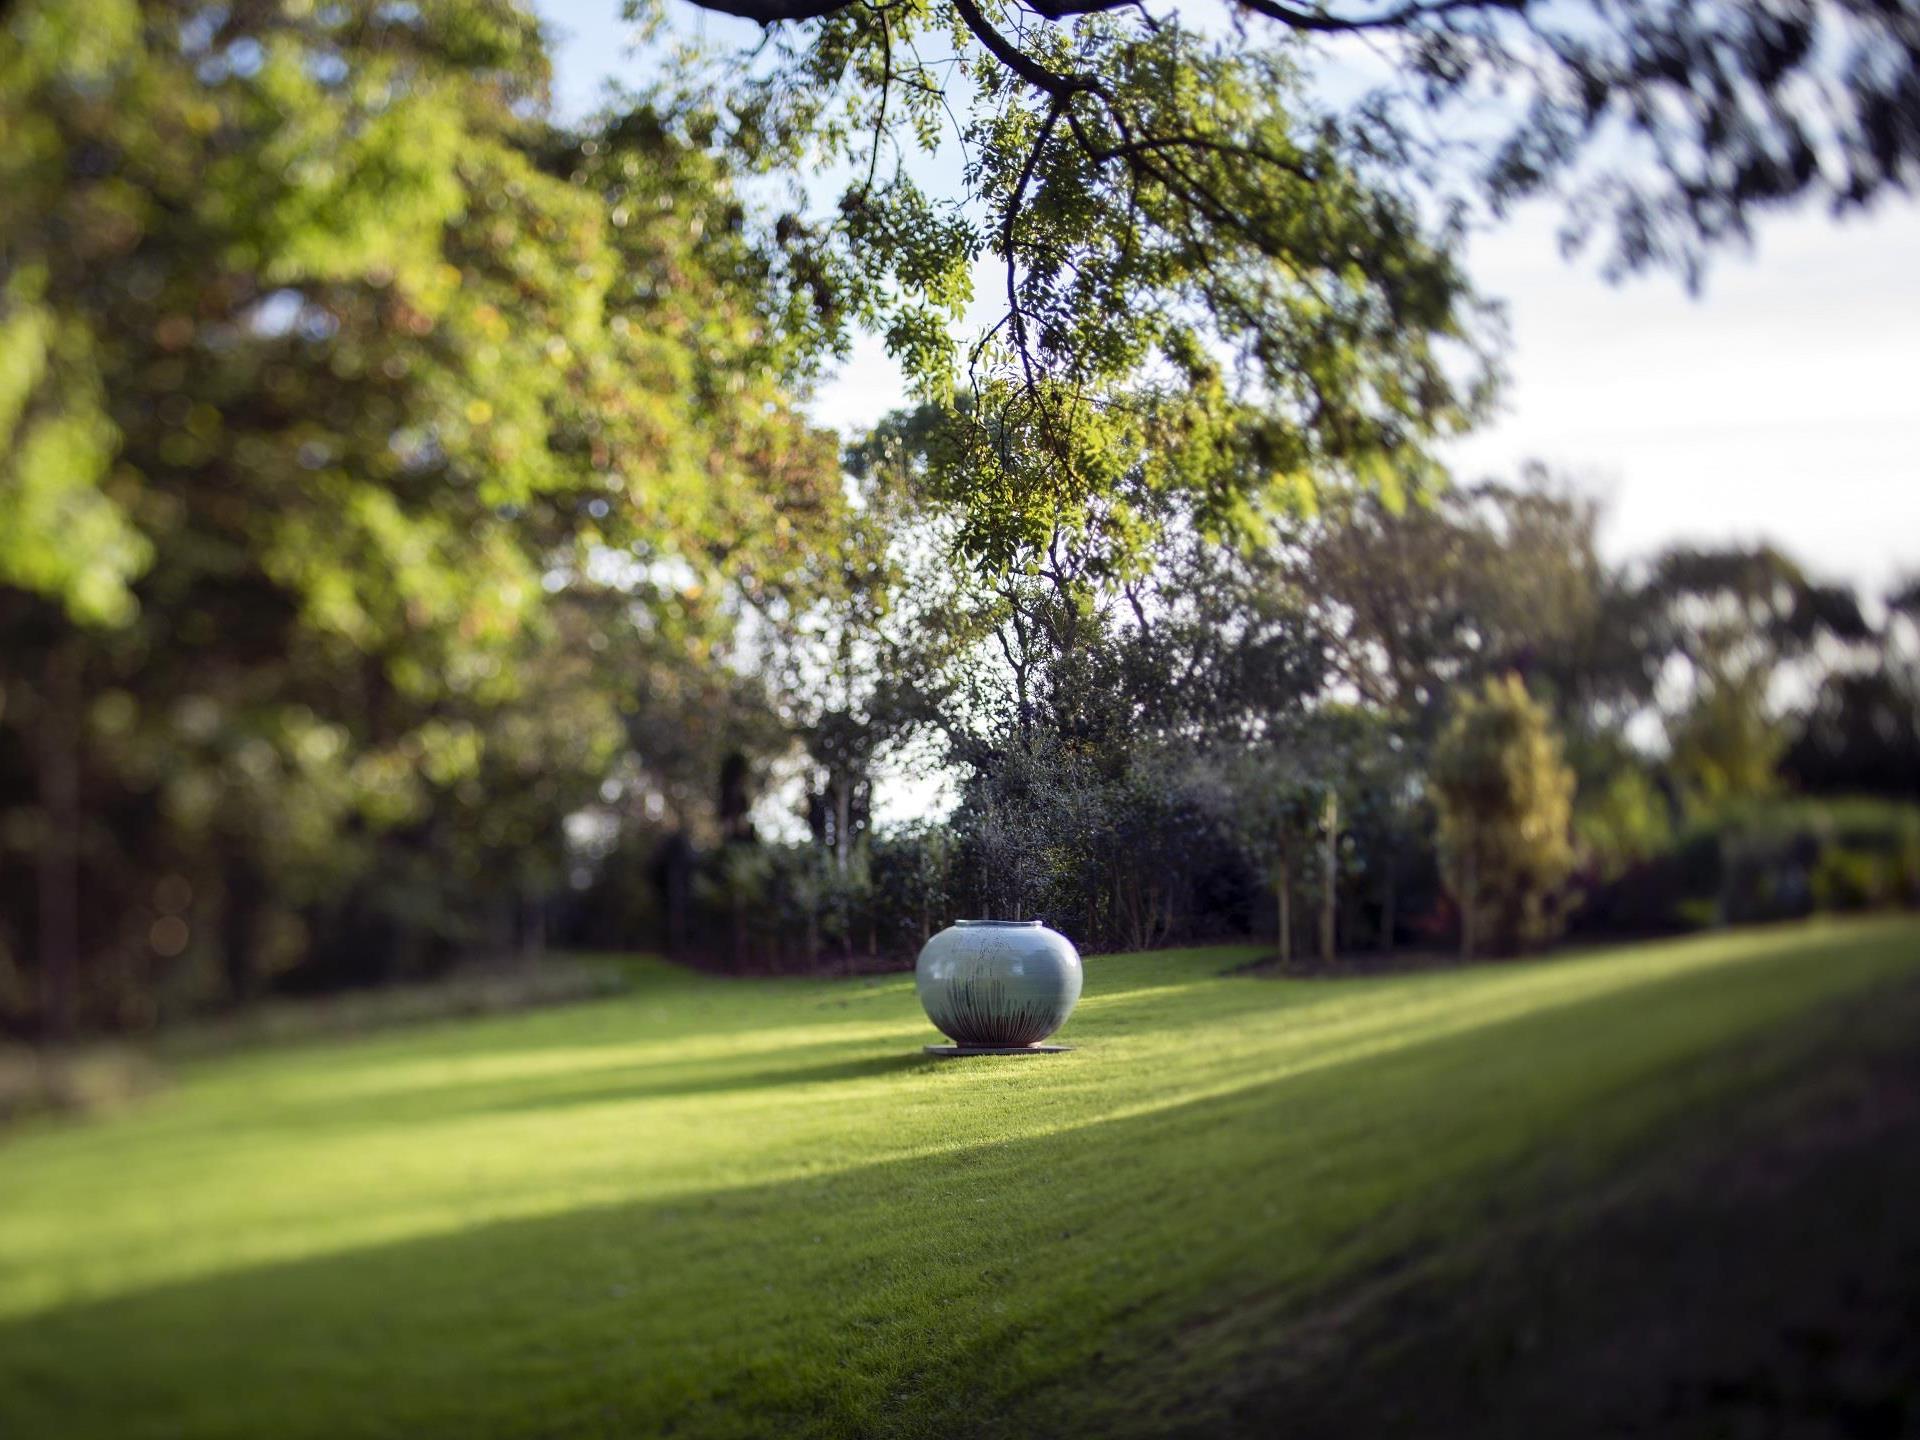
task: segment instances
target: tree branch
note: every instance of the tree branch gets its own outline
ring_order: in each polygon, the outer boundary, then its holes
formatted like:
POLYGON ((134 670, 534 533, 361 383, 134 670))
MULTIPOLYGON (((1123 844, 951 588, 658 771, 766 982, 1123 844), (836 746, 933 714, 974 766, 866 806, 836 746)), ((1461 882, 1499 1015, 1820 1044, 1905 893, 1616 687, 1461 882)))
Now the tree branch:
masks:
MULTIPOLYGON (((1237 5, 1297 31, 1328 33, 1349 33, 1369 30, 1402 28, 1454 12, 1477 10, 1523 10, 1530 0, 1414 0, 1370 16, 1342 17, 1317 7, 1309 8, 1278 3, 1274 0, 1234 0, 1237 5)), ((1138 0, 1022 0, 1024 7, 1051 21, 1073 16, 1108 12, 1133 6, 1138 0)))
POLYGON ((1096 90, 1096 83, 1091 76, 1062 74, 1051 70, 1029 56, 991 24, 973 0, 952 0, 954 9, 968 29, 994 57, 1027 83, 1063 102, 1075 94, 1096 90))
POLYGON ((814 20, 850 7, 854 0, 689 0, 698 8, 750 20, 766 27, 785 22, 814 20))
MULTIPOLYGON (((1346 17, 1315 8, 1283 4, 1276 0, 1235 0, 1246 9, 1298 32, 1343 33, 1402 28, 1457 12, 1502 10, 1518 12, 1527 8, 1530 0, 1415 0, 1372 15, 1346 17)), ((688 0, 698 8, 746 19, 765 26, 818 19, 850 7, 856 0, 688 0)), ((954 0, 955 8, 971 31, 1005 64, 1030 83, 1052 92, 1051 81, 1070 80, 1035 64, 993 28, 971 0, 954 0)), ((1022 0, 1023 7, 1050 21, 1137 6, 1140 0, 1022 0)))
POLYGON ((862 193, 870 193, 874 184, 881 147, 886 134, 886 121, 891 88, 894 79, 890 23, 885 8, 875 11, 880 23, 883 60, 881 88, 868 174, 862 193))
POLYGON ((1017 299, 1015 248, 1016 228, 1027 188, 1031 181, 1041 155, 1066 105, 1065 97, 1057 96, 1048 110, 1027 157, 1009 202, 1002 233, 1003 254, 1006 266, 1006 285, 1013 339, 1020 356, 1029 391, 1034 387, 1032 363, 1028 350, 1024 318, 1017 299))

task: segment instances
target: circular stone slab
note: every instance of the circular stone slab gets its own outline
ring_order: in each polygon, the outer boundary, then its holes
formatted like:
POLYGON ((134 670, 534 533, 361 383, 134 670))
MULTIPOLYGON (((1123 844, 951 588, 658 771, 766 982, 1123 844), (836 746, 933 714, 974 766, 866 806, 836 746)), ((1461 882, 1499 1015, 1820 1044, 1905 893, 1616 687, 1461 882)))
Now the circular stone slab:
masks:
POLYGON ((955 1045, 928 1045, 923 1047, 926 1054, 939 1058, 959 1058, 975 1056, 998 1056, 1061 1053, 1071 1051, 1074 1047, 1068 1045, 1035 1043, 1026 1046, 998 1047, 955 1045))

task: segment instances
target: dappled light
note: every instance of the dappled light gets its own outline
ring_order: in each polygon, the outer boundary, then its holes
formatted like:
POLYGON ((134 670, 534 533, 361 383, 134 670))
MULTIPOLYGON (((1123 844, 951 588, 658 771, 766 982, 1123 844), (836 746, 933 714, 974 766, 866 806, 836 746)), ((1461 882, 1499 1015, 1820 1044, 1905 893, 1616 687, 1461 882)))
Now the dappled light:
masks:
MULTIPOLYGON (((1875 926, 1711 940, 1563 961, 1548 967, 1303 986, 1232 974, 1233 950, 1095 959, 1087 999, 1066 1034, 1083 1049, 1034 1087, 1017 1065, 949 1071, 916 1055, 928 1031, 905 983, 836 982, 770 995, 733 995, 743 1028, 676 1042, 666 1035, 620 1047, 500 1049, 475 1032, 462 1053, 432 1055, 433 1039, 405 1037, 204 1064, 137 1114, 93 1127, 16 1139, 6 1194, 10 1224, 0 1246, 5 1306, 15 1315, 191 1276, 606 1204, 687 1196, 958 1154, 1161 1114, 1257 1089, 1279 1113, 1295 1110, 1287 1087, 1324 1072, 1601 1004, 1690 1015, 1643 1027, 1654 1046, 1670 1024, 1689 1047, 1738 1032, 1827 988, 1838 993, 1910 963, 1911 928, 1875 926), (820 1025, 807 1012, 841 1007, 879 1017, 820 1025), (66 1202, 77 1193, 94 1196, 78 1224, 66 1202), (142 1180, 131 1188, 110 1181, 133 1165, 142 1180), (1732 992, 1713 983, 1723 969, 1739 976, 1732 992)), ((642 1030, 737 984, 663 977, 610 1007, 491 1023, 505 1030, 593 1028, 627 1018, 642 1030)), ((1604 1011, 1589 1016, 1597 1046, 1616 1044, 1620 1033, 1604 1011)), ((1579 1068, 1597 1083, 1600 1058, 1584 1053, 1579 1068)))
POLYGON ((1831 218, 1885 216, 1920 188, 1920 0, 258 0, 0 0, 0 1440, 1160 1437, 1905 1435, 1920 1419, 1920 554, 1856 457, 1916 449, 1848 386, 1918 372, 1909 264, 1835 267, 1798 243, 1831 218), (1560 315, 1581 357, 1577 411, 1481 474, 1467 465, 1545 371, 1499 291, 1536 239, 1565 296, 1629 279, 1665 286, 1673 330, 1560 315), (1604 467, 1623 426, 1699 485, 1623 539, 1604 467))

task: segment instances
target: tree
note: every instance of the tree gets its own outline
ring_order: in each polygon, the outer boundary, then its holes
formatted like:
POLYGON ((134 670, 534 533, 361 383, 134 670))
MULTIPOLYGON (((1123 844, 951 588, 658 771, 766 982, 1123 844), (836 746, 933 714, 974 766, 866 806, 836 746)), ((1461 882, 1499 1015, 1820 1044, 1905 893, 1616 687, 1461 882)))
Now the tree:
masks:
MULTIPOLYGON (((953 436, 940 470, 972 516, 998 519, 967 539, 985 557, 1010 530, 1030 547, 1056 526, 1097 527, 1109 497, 1135 508, 1134 484, 1179 487, 1203 501, 1212 525, 1236 527, 1330 474, 1376 482, 1433 472, 1426 445, 1482 409, 1486 367, 1472 364, 1475 303, 1452 258, 1455 219, 1470 205, 1498 213, 1534 195, 1565 193, 1571 242, 1609 232, 1611 271, 1670 264, 1695 280, 1713 247, 1747 239, 1755 214, 1798 200, 1854 209, 1911 186, 1920 156, 1920 20, 1910 5, 1807 0, 1735 7, 1694 0, 1417 0, 1309 5, 1242 0, 1209 32, 1164 7, 1112 0, 930 0, 924 4, 857 4, 850 0, 693 0, 766 27, 751 55, 707 55, 668 87, 690 137, 729 146, 768 169, 840 170, 848 178, 825 216, 797 200, 772 227, 792 287, 810 294, 826 333, 859 322, 882 334, 927 398, 945 401, 963 380, 974 403, 949 410, 953 436), (1350 104, 1315 99, 1304 82, 1332 38, 1370 41, 1377 58, 1350 104), (997 261, 995 316, 984 334, 957 334, 977 255, 997 261), (947 140, 964 152, 963 194, 928 193, 911 159, 947 140)), ((629 0, 629 13, 658 19, 661 0, 629 0)))
POLYGON ((1291 576, 1326 634, 1334 670, 1362 701, 1398 718, 1420 747, 1432 743, 1453 691, 1514 670, 1552 699, 1562 724, 1580 732, 1616 725, 1649 695, 1651 683, 1632 597, 1597 553, 1597 509, 1534 468, 1515 486, 1492 482, 1409 496, 1398 506, 1379 494, 1345 493, 1330 495, 1292 559, 1291 576))
POLYGON ((1272 890, 1278 913, 1278 953, 1283 964, 1292 959, 1292 903, 1303 879, 1318 902, 1318 950, 1324 965, 1335 961, 1341 944, 1356 946, 1353 880, 1366 875, 1378 881, 1371 898, 1378 903, 1381 948, 1392 949, 1397 884, 1405 850, 1411 849, 1413 776, 1406 749, 1388 721, 1374 711, 1330 701, 1323 695, 1300 695, 1287 709, 1274 711, 1258 735, 1214 736, 1190 758, 1182 783, 1272 890))
POLYGON ((1889 795, 1920 799, 1920 582, 1909 580, 1885 596, 1886 618, 1864 665, 1852 669, 1833 664, 1821 681, 1785 757, 1784 770, 1799 787, 1815 792, 1889 795))
POLYGON ((1138 548, 1157 495, 1187 495, 1215 535, 1258 528, 1261 509, 1291 504, 1320 473, 1434 472, 1424 442, 1459 428, 1483 401, 1484 358, 1471 334, 1475 304, 1453 258, 1447 227, 1426 223, 1397 171, 1360 139, 1317 121, 1285 50, 1240 52, 1172 21, 1140 33, 1124 16, 1088 16, 1057 42, 1029 51, 968 0, 955 6, 850 8, 771 32, 757 65, 722 64, 679 75, 650 97, 692 143, 722 145, 769 171, 845 163, 854 171, 831 219, 810 218, 798 195, 768 235, 791 289, 811 296, 822 331, 840 341, 856 323, 879 331, 944 421, 932 473, 966 518, 960 541, 971 556, 996 566, 1046 546, 1057 530, 1138 548), (903 148, 933 142, 963 90, 972 91, 971 118, 960 125, 973 208, 921 190, 903 148), (1002 321, 962 346, 954 329, 970 298, 973 259, 991 249, 1004 264, 1002 321), (921 53, 922 44, 955 49, 958 79, 921 53))
POLYGON ((1785 720, 1773 713, 1763 673, 1751 671, 1707 678, 1685 710, 1673 717, 1668 726, 1669 766, 1690 806, 1710 812, 1742 797, 1766 795, 1778 786, 1778 766, 1791 740, 1785 720))
POLYGON ((1481 695, 1464 699, 1436 747, 1431 780, 1438 815, 1442 869, 1461 912, 1461 955, 1470 959, 1484 946, 1500 951, 1535 946, 1553 937, 1561 924, 1560 893, 1574 866, 1570 827, 1575 784, 1544 708, 1531 698, 1517 675, 1487 681, 1481 695))
MULTIPOLYGON (((1338 825, 1323 824, 1326 873, 1322 892, 1323 930, 1331 931, 1344 900, 1377 906, 1375 933, 1380 951, 1393 950, 1403 883, 1410 879, 1410 863, 1430 844, 1416 751, 1392 716, 1358 706, 1325 705, 1317 717, 1332 784, 1326 804, 1336 811, 1338 825)), ((1354 925, 1349 921, 1347 946, 1356 949, 1360 942, 1354 925)))
POLYGON ((990 629, 987 647, 973 656, 977 687, 960 689, 946 721, 954 760, 971 775, 956 822, 964 828, 991 814, 1007 833, 1040 836, 1061 922, 1078 935, 1138 949, 1209 923, 1197 897, 1216 891, 1236 913, 1243 902, 1243 854, 1216 793, 1233 789, 1200 773, 1215 755, 1278 746, 1280 732, 1323 678, 1316 637, 1272 555, 1211 545, 1170 497, 1168 521, 1149 561, 1113 576, 1104 549, 1060 537, 1026 570, 977 580, 972 595, 990 629))
POLYGON ((930 596, 948 588, 925 573, 938 552, 926 534, 926 515, 895 467, 868 462, 871 442, 850 466, 851 514, 833 543, 820 545, 812 560, 816 581, 803 605, 759 606, 756 613, 765 632, 761 663, 775 683, 779 705, 807 759, 807 821, 816 841, 829 849, 837 869, 847 871, 869 830, 875 764, 931 720, 945 687, 950 644, 943 625, 932 618, 930 596))
POLYGON ((1218 754, 1201 763, 1190 780, 1206 809, 1224 825, 1236 844, 1268 882, 1276 903, 1276 958, 1283 968, 1292 962, 1292 903, 1297 872, 1307 866, 1328 790, 1323 776, 1310 775, 1299 754, 1288 747, 1278 745, 1218 754))
POLYGON ((1859 646, 1873 637, 1852 592, 1813 581, 1787 556, 1770 547, 1710 549, 1674 547, 1655 559, 1641 587, 1644 611, 1653 618, 1642 641, 1651 659, 1669 670, 1664 701, 1673 773, 1683 793, 1695 805, 1710 809, 1730 799, 1771 789, 1791 735, 1777 710, 1776 681, 1791 665, 1817 661, 1823 648, 1859 646))
MULTIPOLYGON (((1745 235, 1753 212, 1808 197, 1854 207, 1911 183, 1920 140, 1911 122, 1916 85, 1915 14, 1905 5, 1862 6, 1814 1, 1739 7, 1687 3, 1547 5, 1539 0, 1416 0, 1309 5, 1243 0, 1229 14, 1229 43, 1254 54, 1281 53, 1324 38, 1367 38, 1378 47, 1377 83, 1352 102, 1350 124, 1371 127, 1381 148, 1414 146, 1405 130, 1420 115, 1445 119, 1492 94, 1506 103, 1453 145, 1431 141, 1422 158, 1454 161, 1497 207, 1558 185, 1570 189, 1571 233, 1582 237, 1611 221, 1618 268, 1665 261, 1697 267, 1704 247, 1745 235)), ((875 155, 894 132, 926 117, 928 89, 945 98, 944 77, 922 57, 916 41, 944 33, 987 97, 1013 90, 1060 102, 1059 124, 1070 131, 1089 114, 1129 120, 1129 150, 1087 149, 1123 175, 1147 156, 1179 155, 1193 133, 1194 95, 1169 86, 1159 107, 1141 107, 1124 81, 1158 78, 1144 66, 1178 48, 1156 45, 1181 19, 1121 0, 1042 0, 1018 6, 962 0, 922 8, 858 6, 851 0, 692 0, 698 7, 750 19, 769 29, 785 67, 853 77, 869 90, 842 124, 853 143, 871 135, 875 155), (1112 77, 1088 58, 1116 35, 1142 68, 1112 77)), ((629 0, 629 13, 658 14, 660 6, 629 0)), ((999 175, 989 166, 975 183, 984 189, 999 175)), ((1251 166, 1274 163, 1257 153, 1240 157, 1251 166)))
POLYGON ((526 899, 557 884, 562 818, 605 777, 638 681, 673 647, 681 666, 714 662, 742 602, 813 585, 812 558, 846 520, 835 443, 798 417, 788 397, 806 358, 740 225, 726 169, 635 112, 592 134, 558 132, 543 120, 547 62, 536 22, 508 0, 186 10, 163 0, 22 0, 0 21, 0 126, 7 202, 0 223, 0 832, 8 849, 39 872, 31 892, 0 870, 0 949, 32 955, 53 1025, 149 1005, 156 992, 247 994, 315 955, 399 968, 472 940, 470 892, 508 872, 526 899), (157 913, 155 890, 191 901, 157 913))

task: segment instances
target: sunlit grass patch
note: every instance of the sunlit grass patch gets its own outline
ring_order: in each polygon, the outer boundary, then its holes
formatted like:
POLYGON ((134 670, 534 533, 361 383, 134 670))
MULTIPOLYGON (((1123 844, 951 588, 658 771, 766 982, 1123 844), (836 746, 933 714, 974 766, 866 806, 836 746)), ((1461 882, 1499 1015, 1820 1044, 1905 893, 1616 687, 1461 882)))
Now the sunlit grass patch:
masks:
POLYGON ((1489 1199, 1541 1172, 1598 1173, 1638 1134, 1750 1079, 1752 1041, 1834 1000, 1920 973, 1920 924, 1895 920, 1734 933, 1522 964, 1359 980, 1283 981, 1229 973, 1253 952, 1232 948, 1093 959, 1066 1055, 939 1064, 918 1053, 932 1037, 907 976, 818 982, 719 980, 656 966, 614 1000, 208 1059, 184 1066, 169 1091, 97 1123, 44 1125, 0 1143, 0 1413, 10 1434, 391 1434, 926 1433, 1064 1405, 1117 1365, 1143 1386, 1171 1332, 1254 1298, 1279 1310, 1367 1264, 1473 1224, 1489 1199))

